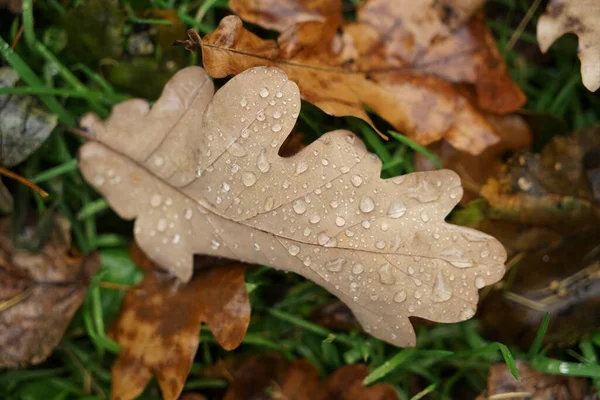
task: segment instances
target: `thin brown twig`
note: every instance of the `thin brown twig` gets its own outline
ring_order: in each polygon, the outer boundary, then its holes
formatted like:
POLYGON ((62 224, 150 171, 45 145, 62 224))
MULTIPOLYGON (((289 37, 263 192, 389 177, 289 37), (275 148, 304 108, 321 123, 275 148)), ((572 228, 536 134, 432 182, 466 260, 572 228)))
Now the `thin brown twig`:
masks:
POLYGON ((24 24, 21 24, 18 31, 16 36, 12 44, 11 45, 11 49, 13 49, 14 50, 18 44, 18 43, 20 40, 24 31, 24 24))
POLYGON ((0 174, 15 180, 25 185, 33 190, 38 193, 41 197, 45 198, 48 197, 48 193, 38 186, 29 180, 7 169, 0 167, 0 174))

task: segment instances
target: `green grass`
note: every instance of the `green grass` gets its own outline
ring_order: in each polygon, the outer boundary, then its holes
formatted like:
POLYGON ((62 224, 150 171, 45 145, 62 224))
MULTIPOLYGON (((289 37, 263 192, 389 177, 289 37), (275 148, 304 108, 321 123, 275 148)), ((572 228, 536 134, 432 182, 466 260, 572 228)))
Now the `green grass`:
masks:
MULTIPOLYGON (((24 188, 9 183, 17 205, 15 221, 22 221, 28 209, 41 215, 51 209, 59 209, 71 222, 75 246, 83 252, 99 251, 102 257, 102 268, 93 280, 84 303, 62 341, 48 361, 38 366, 20 370, 0 371, 0 398, 8 400, 33 399, 108 399, 110 392, 110 370, 120 346, 107 337, 106 331, 118 311, 124 291, 101 287, 101 281, 129 285, 139 281, 141 274, 130 261, 127 248, 132 232, 132 224, 121 221, 109 208, 106 202, 84 182, 76 167, 76 151, 82 140, 67 133, 67 128, 76 126, 78 117, 90 110, 107 117, 111 106, 136 94, 120 89, 93 65, 88 65, 73 57, 53 39, 61 29, 61 19, 78 1, 39 0, 32 8, 32 0, 25 0, 23 17, 0 13, 0 52, 5 62, 20 74, 23 84, 20 88, 0 89, 0 93, 33 94, 50 111, 59 116, 60 124, 44 147, 15 170, 43 187, 52 195, 43 201, 24 188), (22 23, 24 28, 23 37, 14 51, 10 47, 22 23)), ((415 349, 398 349, 359 332, 335 332, 312 322, 310 316, 316 308, 333 300, 332 296, 314 284, 294 275, 281 273, 268 268, 258 268, 247 272, 247 284, 251 290, 252 322, 242 345, 232 353, 222 351, 206 326, 201 330, 201 343, 185 390, 224 387, 223 380, 201 378, 197 371, 223 357, 274 351, 289 359, 308 358, 323 376, 346 364, 364 361, 371 370, 364 383, 385 382, 393 385, 401 399, 453 399, 460 387, 476 394, 485 387, 489 367, 496 362, 505 362, 516 376, 515 359, 529 361, 533 367, 548 373, 592 378, 600 392, 599 334, 582 340, 568 349, 544 349, 541 342, 550 320, 545 318, 529 351, 485 340, 479 333, 477 321, 417 327, 418 345, 415 349), (421 391, 413 394, 409 388, 416 378, 421 391)), ((551 48, 549 56, 542 58, 535 51, 536 43, 532 28, 539 10, 513 49, 505 49, 529 2, 518 0, 497 0, 491 5, 501 11, 490 16, 489 22, 513 77, 528 95, 527 110, 538 113, 550 113, 562 119, 571 130, 587 126, 600 119, 600 97, 586 91, 581 84, 575 38, 562 38, 551 48)), ((339 119, 328 117, 310 104, 303 104, 299 127, 311 141, 332 128, 348 128, 361 135, 370 150, 377 154, 383 162, 382 177, 389 177, 414 171, 413 154, 419 151, 441 166, 435 156, 400 133, 390 132, 390 141, 383 141, 367 124, 353 118, 339 119)), ((196 1, 160 0, 153 2, 155 7, 174 10, 187 27, 193 27, 204 33, 212 31, 221 17, 227 13, 227 2, 222 0, 196 1)), ((138 10, 145 1, 124 0, 127 9, 126 32, 141 23, 164 25, 164 21, 144 20, 138 10)), ((143 395, 143 399, 160 399, 157 387, 153 382, 143 395)))

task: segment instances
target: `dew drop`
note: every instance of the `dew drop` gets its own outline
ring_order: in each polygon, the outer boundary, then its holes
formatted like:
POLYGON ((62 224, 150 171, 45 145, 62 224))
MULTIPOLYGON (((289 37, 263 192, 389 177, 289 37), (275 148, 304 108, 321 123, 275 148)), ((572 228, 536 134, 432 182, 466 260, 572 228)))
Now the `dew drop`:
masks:
POLYGON ((321 162, 323 166, 327 166, 329 163, 330 162, 326 159, 322 159, 321 162))
POLYGON ((325 266, 327 270, 328 270, 332 272, 339 272, 343 269, 343 265, 346 259, 342 258, 337 258, 327 262, 325 266))
POLYGON ((320 222, 321 218, 318 214, 314 214, 309 218, 310 223, 315 224, 319 222, 320 222))
POLYGON ((184 211, 183 215, 186 220, 190 220, 192 218, 193 214, 193 212, 191 208, 186 208, 184 211))
POLYGON ((486 283, 484 279, 481 277, 477 277, 475 280, 475 285, 477 289, 481 289, 481 288, 485 287, 486 283))
POLYGON ((485 258, 489 256, 490 254, 491 253, 487 250, 483 250, 480 252, 480 256, 483 258, 485 258))
POLYGON ((364 270, 364 266, 362 264, 358 263, 356 263, 352 268, 352 273, 357 275, 361 274, 364 270))
POLYGON ((230 191, 230 184, 226 182, 225 182, 220 186, 222 187, 222 191, 225 192, 225 193, 230 191))
POLYGON ((221 243, 214 239, 212 239, 211 242, 211 249, 216 250, 220 247, 221 243))
POLYGON ((323 245, 324 245, 329 242, 331 238, 326 234, 323 232, 322 232, 317 235, 317 240, 318 244, 323 245))
POLYGON ((302 214, 306 211, 307 207, 305 202, 301 200, 295 200, 293 204, 293 209, 296 214, 302 214))
POLYGON ((469 319, 470 318, 475 314, 475 311, 473 307, 468 307, 462 310, 461 310, 458 317, 460 321, 469 319))
POLYGON ((421 291, 417 289, 416 291, 415 289, 414 296, 416 299, 420 299, 422 297, 422 293, 421 291))
POLYGON ((278 123, 276 123, 272 126, 271 130, 274 132, 277 132, 281 131, 282 127, 282 125, 278 123))
POLYGON ((99 187, 101 187, 104 183, 105 182, 105 178, 103 176, 99 175, 98 175, 94 177, 94 184, 99 187))
POLYGON ((427 223, 430 219, 429 215, 425 212, 422 212, 421 214, 421 218, 423 222, 427 223))
POLYGON ((386 222, 382 222, 381 225, 381 230, 385 232, 386 230, 387 232, 389 228, 389 224, 386 222))
POLYGON ((436 277, 433 288, 433 301, 438 303, 443 302, 449 300, 452 296, 452 292, 445 280, 441 272, 439 272, 436 277))
POLYGON ((358 288, 359 284, 356 282, 351 282, 349 286, 351 291, 356 291, 358 288))
POLYGON ((359 187, 362 184, 363 180, 359 175, 353 175, 351 178, 351 182, 355 187, 359 187))
POLYGON ((156 228, 159 232, 163 232, 167 229, 168 223, 166 219, 162 218, 157 222, 157 226, 156 228))
POLYGON ((379 241, 375 243, 375 247, 378 249, 384 249, 386 245, 387 244, 383 241, 379 241))
POLYGON ((259 91, 259 95, 263 98, 265 98, 269 95, 269 91, 266 87, 262 87, 259 91))
POLYGON ((159 167, 163 165, 164 163, 164 158, 162 156, 158 156, 158 155, 154 157, 154 162, 155 166, 159 167))
POLYGON ((359 205, 359 209, 364 213, 368 213, 374 210, 375 206, 374 200, 370 197, 366 196, 361 199, 359 205))
POLYGON ((299 246, 295 245, 291 245, 288 249, 289 254, 293 256, 296 256, 300 251, 300 250, 299 246))
POLYGON ((162 196, 158 194, 156 194, 151 197, 150 202, 151 206, 156 207, 160 206, 162 203, 162 196))
POLYGON ((282 115, 280 111, 279 110, 275 110, 273 113, 273 118, 276 119, 282 118, 281 117, 282 115))
POLYGON ((179 244, 181 241, 181 236, 179 234, 175 234, 172 239, 172 243, 175 244, 179 244))
POLYGON ((305 161, 299 161, 297 165, 296 164, 295 175, 299 175, 304 172, 308 169, 308 163, 305 161))
POLYGON ((257 159, 257 166, 259 170, 263 173, 267 173, 270 169, 270 163, 266 155, 266 150, 264 147, 260 152, 257 159))
POLYGON ((246 155, 247 153, 245 148, 238 142, 234 142, 229 146, 228 151, 231 154, 237 157, 242 157, 246 155))
POLYGON ((242 107, 246 107, 248 103, 247 99, 246 98, 242 98, 241 102, 240 100, 240 104, 242 107))
POLYGON ((410 275, 414 274, 415 271, 413 267, 411 266, 408 267, 408 272, 410 275))
POLYGON ((364 220, 361 222, 361 226, 366 229, 370 228, 370 222, 368 220, 364 220))
POLYGON ((263 109, 257 113, 256 118, 259 121, 264 121, 266 117, 263 109))
POLYGON ((330 207, 334 209, 336 209, 339 205, 340 204, 336 201, 334 200, 330 202, 330 207))
POLYGON ((397 200, 390 204, 387 215, 391 218, 397 219, 398 218, 402 217, 406 212, 406 208, 405 204, 401 201, 397 200))
POLYGON ((274 198, 269 196, 265 201, 264 208, 266 211, 270 211, 273 209, 274 205, 274 198))
POLYGON ((279 98, 283 97, 283 93, 280 91, 279 91, 276 93, 276 97, 279 98))
POLYGON ((258 243, 254 243, 253 246, 256 251, 259 251, 260 249, 260 245, 258 243))
POLYGON ((310 257, 308 256, 304 259, 303 264, 307 267, 311 265, 311 261, 312 262, 310 257))
POLYGON ((399 290, 394 296, 393 300, 397 303, 401 303, 405 301, 407 297, 407 294, 405 290, 399 290))
POLYGON ((395 283, 396 282, 396 278, 394 277, 391 264, 386 262, 380 266, 378 271, 379 275, 379 279, 382 284, 391 285, 395 283))
POLYGON ((255 184, 257 179, 255 174, 251 172, 244 172, 242 176, 242 182, 246 187, 250 187, 254 185, 255 184))
POLYGON ((340 227, 344 226, 346 222, 344 218, 338 216, 335 221, 336 225, 339 227, 340 227))

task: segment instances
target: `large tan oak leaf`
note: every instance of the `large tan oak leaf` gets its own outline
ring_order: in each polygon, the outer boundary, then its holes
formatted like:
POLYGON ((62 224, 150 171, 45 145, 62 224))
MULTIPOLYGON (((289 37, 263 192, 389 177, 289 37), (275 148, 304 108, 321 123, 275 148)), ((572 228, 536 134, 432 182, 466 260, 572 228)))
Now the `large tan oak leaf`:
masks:
POLYGON ((116 106, 106 123, 91 115, 86 117, 82 124, 95 133, 98 141, 85 144, 80 151, 80 167, 86 179, 102 192, 116 212, 125 219, 135 219, 135 240, 151 259, 187 282, 192 276, 193 254, 199 253, 263 264, 301 274, 335 294, 350 307, 367 332, 398 346, 415 346, 415 335, 408 316, 416 316, 442 322, 468 320, 475 312, 479 289, 499 280, 504 273, 505 250, 497 240, 477 231, 448 224, 443 219, 463 195, 458 175, 448 170, 415 173, 387 180, 380 179, 381 160, 367 152, 361 140, 346 130, 331 131, 292 157, 282 158, 277 153, 294 125, 300 110, 299 88, 283 71, 272 67, 255 67, 236 76, 213 96, 213 83, 201 67, 190 67, 176 73, 152 108, 143 100, 130 100, 116 106))
POLYGON ((551 0, 545 14, 540 17, 537 26, 537 36, 540 48, 545 53, 554 41, 566 33, 571 32, 578 36, 579 44, 578 54, 581 62, 581 73, 584 86, 591 91, 596 91, 600 86, 600 1, 596 0, 551 0))

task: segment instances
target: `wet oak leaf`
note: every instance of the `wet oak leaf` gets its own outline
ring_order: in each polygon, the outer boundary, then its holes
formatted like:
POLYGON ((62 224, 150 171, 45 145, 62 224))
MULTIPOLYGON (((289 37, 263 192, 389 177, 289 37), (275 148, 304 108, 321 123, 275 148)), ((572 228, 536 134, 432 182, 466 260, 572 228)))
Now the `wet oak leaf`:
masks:
POLYGON ((139 285, 131 289, 125 296, 119 317, 111 333, 112 337, 121 345, 121 351, 112 370, 112 399, 125 400, 136 398, 144 389, 152 377, 156 375, 164 400, 176 400, 181 393, 189 372, 198 346, 201 324, 205 322, 221 346, 228 351, 237 347, 244 338, 250 319, 250 306, 244 280, 244 266, 235 263, 212 268, 201 269, 187 284, 183 284, 170 274, 157 269, 137 250, 136 260, 146 269, 145 278, 139 285))
POLYGON ((213 84, 202 68, 191 67, 176 73, 152 108, 144 100, 130 100, 116 106, 106 123, 90 114, 82 122, 98 139, 85 145, 80 149, 80 167, 85 178, 106 197, 113 209, 124 219, 136 219, 134 232, 138 245, 157 263, 185 282, 192 277, 193 253, 224 257, 296 272, 329 290, 350 307, 366 332, 398 346, 413 346, 416 338, 408 316, 417 316, 439 322, 463 321, 475 313, 479 289, 502 278, 506 252, 496 239, 474 230, 448 224, 443 220, 463 194, 458 176, 449 170, 415 173, 387 180, 380 179, 381 163, 352 132, 340 130, 327 133, 295 155, 283 159, 277 154, 296 122, 300 109, 299 87, 277 68, 257 67, 237 75, 213 95, 213 84))
POLYGON ((581 73, 584 86, 592 92, 600 88, 600 27, 598 23, 600 19, 600 3, 596 0, 550 0, 546 12, 539 18, 537 26, 537 37, 541 51, 545 53, 558 38, 567 33, 573 33, 577 35, 579 41, 578 54, 581 64, 581 73))
POLYGON ((58 344, 74 314, 82 303, 91 277, 100 266, 100 259, 96 253, 85 256, 70 254, 70 226, 68 220, 58 216, 48 239, 38 252, 31 252, 16 248, 10 239, 10 227, 7 219, 0 220, 0 349, 0 368, 16 368, 43 362, 58 344))
POLYGON ((224 18, 215 31, 205 36, 201 42, 204 66, 212 77, 221 77, 239 73, 250 67, 268 65, 283 69, 299 85, 302 97, 333 116, 353 115, 372 123, 364 107, 368 107, 402 132, 422 144, 428 144, 444 138, 457 148, 468 153, 477 154, 498 141, 496 133, 481 109, 496 113, 505 113, 517 110, 525 101, 524 95, 509 77, 481 14, 466 16, 464 10, 474 11, 466 1, 454 15, 454 9, 428 2, 395 2, 372 0, 360 7, 357 13, 357 22, 340 25, 341 18, 333 21, 330 13, 336 6, 326 12, 313 6, 310 12, 298 14, 297 19, 283 11, 320 2, 282 1, 273 8, 268 1, 236 1, 245 5, 234 8, 243 19, 283 31, 277 41, 263 40, 244 28, 241 21, 234 16, 224 18), (477 94, 475 104, 462 95, 458 84, 470 84, 477 94), (336 34, 339 27, 343 34, 336 34))

